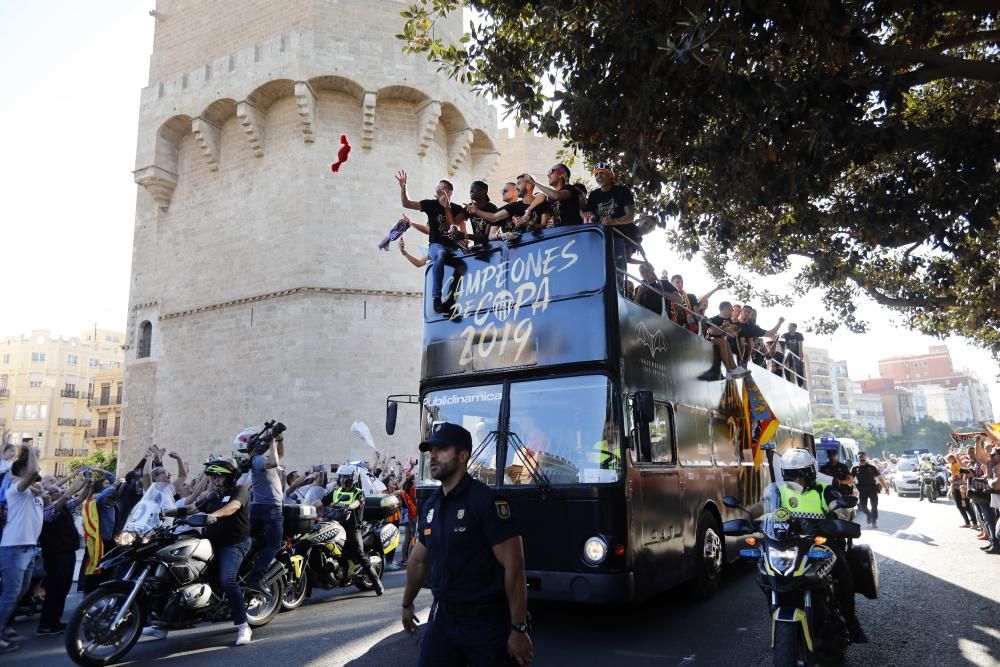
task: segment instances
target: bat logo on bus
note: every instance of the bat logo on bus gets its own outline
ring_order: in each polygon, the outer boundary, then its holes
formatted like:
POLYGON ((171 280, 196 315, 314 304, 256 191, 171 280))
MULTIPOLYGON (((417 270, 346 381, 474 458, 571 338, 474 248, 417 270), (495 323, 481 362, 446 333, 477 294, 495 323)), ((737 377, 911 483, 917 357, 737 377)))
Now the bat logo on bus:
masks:
POLYGON ((643 344, 649 350, 651 357, 655 358, 658 352, 667 350, 666 338, 663 332, 659 330, 654 333, 651 333, 644 322, 640 322, 636 328, 636 335, 643 344))

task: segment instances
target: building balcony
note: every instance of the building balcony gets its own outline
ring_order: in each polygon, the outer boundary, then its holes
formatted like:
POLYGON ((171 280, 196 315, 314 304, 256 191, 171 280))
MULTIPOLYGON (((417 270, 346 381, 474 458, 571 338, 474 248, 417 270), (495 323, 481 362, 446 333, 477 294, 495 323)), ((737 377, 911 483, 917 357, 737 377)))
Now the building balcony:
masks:
POLYGON ((6 425, 6 421, 5 418, 1 417, 0 418, 0 426, 4 426, 6 425))
POLYGON ((4 398, 8 396, 9 394, 9 389, 5 388, 1 389, 0 390, 0 398, 4 398))
POLYGON ((78 420, 74 418, 58 418, 57 423, 60 426, 77 426, 78 420))
POLYGON ((120 427, 113 428, 115 429, 107 428, 101 428, 85 431, 85 439, 92 439, 118 437, 120 434, 120 427))
POLYGON ((80 390, 63 389, 60 393, 61 397, 66 398, 80 398, 80 390))
POLYGON ((89 428, 91 425, 91 420, 87 419, 79 419, 77 425, 78 427, 89 428))
POLYGON ((88 401, 88 407, 94 407, 115 406, 121 404, 121 397, 117 396, 113 397, 109 396, 102 396, 97 398, 90 398, 88 401))
POLYGON ((85 449, 54 449, 54 456, 59 457, 72 457, 83 458, 89 456, 89 450, 85 449))

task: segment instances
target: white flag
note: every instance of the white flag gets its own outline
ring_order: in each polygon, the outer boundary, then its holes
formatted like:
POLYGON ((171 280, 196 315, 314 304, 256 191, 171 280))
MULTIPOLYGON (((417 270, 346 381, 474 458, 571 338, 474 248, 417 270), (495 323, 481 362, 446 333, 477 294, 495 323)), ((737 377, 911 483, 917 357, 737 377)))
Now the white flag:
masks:
POLYGON ((357 435, 359 439, 374 450, 376 448, 369 428, 365 422, 361 421, 356 421, 351 425, 350 430, 357 435))

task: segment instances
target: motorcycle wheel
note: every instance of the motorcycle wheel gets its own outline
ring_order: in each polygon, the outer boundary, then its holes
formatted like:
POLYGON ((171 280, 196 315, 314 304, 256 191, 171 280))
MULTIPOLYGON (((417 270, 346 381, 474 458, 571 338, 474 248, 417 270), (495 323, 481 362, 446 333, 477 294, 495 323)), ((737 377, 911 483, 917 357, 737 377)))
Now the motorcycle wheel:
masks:
POLYGON ((798 623, 780 622, 775 622, 774 633, 774 646, 773 655, 774 667, 799 667, 809 664, 804 640, 798 623))
POLYGON ((708 598, 718 590, 720 583, 724 558, 724 543, 718 523, 714 516, 706 511, 699 517, 697 539, 695 547, 696 561, 696 576, 692 583, 693 591, 696 598, 703 599, 708 598))
POLYGON ((284 590, 284 579, 280 577, 269 586, 264 595, 247 595, 247 624, 253 628, 264 626, 274 618, 281 609, 284 590), (254 598, 259 599, 259 604, 253 606, 254 598))
MULTIPOLYGON (((373 569, 381 580, 384 573, 384 555, 370 551, 365 554, 371 563, 373 569)), ((363 572, 354 579, 354 584, 359 590, 368 591, 374 589, 374 584, 370 580, 367 574, 363 572)))
POLYGON ((300 606, 305 600, 308 589, 308 569, 303 568, 301 576, 297 579, 292 576, 286 577, 284 584, 284 588, 281 605, 281 610, 293 610, 300 606))
POLYGON ((138 598, 133 601, 118 630, 113 633, 110 629, 111 623, 132 591, 133 583, 126 581, 115 581, 104 585, 87 595, 72 615, 65 631, 65 645, 68 656, 77 664, 87 667, 97 667, 112 664, 122 659, 133 647, 140 637, 145 623, 145 611, 138 598))

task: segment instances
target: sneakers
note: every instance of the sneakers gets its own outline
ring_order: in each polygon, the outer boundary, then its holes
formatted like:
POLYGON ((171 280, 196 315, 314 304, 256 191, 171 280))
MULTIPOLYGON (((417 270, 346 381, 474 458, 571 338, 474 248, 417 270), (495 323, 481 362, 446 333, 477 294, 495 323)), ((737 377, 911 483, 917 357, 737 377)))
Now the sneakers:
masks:
POLYGON ((0 653, 7 653, 15 651, 21 648, 19 644, 11 640, 0 638, 0 653))
POLYGON ((740 378, 750 374, 750 371, 740 366, 735 367, 726 374, 726 378, 727 380, 740 378))
POLYGON ((237 636, 235 644, 236 646, 240 646, 248 644, 251 642, 252 635, 252 631, 250 627, 246 622, 237 626, 237 636))
POLYGON ((36 635, 40 636, 60 634, 66 630, 66 623, 59 623, 54 626, 40 626, 37 628, 36 635))
POLYGON ((160 640, 167 638, 168 632, 165 628, 150 626, 143 629, 142 635, 154 638, 160 640))
POLYGON ((12 642, 19 642, 23 641, 23 637, 16 632, 13 627, 8 626, 3 632, 3 639, 12 642))

